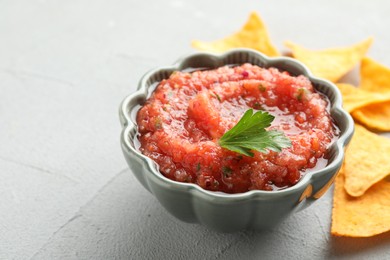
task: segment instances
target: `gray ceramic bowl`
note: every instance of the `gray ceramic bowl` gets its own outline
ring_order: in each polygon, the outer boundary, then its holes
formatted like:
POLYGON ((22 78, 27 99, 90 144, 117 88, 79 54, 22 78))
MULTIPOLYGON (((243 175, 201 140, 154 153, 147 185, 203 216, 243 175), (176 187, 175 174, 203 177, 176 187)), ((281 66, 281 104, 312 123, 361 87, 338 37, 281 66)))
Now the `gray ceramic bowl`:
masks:
POLYGON ((124 155, 130 168, 142 185, 156 197, 159 201, 172 215, 185 222, 200 223, 210 228, 225 232, 232 232, 245 229, 260 230, 274 227, 290 214, 309 205, 324 194, 331 185, 342 164, 344 153, 344 149, 351 139, 354 129, 353 121, 349 114, 342 109, 342 97, 336 86, 327 81, 314 77, 305 66, 293 59, 285 57, 275 58, 269 58, 258 52, 246 49, 238 49, 219 55, 215 55, 207 53, 199 53, 187 56, 181 59, 172 66, 157 68, 145 74, 139 83, 138 91, 125 98, 120 107, 120 119, 123 126, 121 137, 121 144, 124 155), (330 157, 328 165, 323 169, 306 174, 296 185, 279 191, 270 191, 254 190, 238 194, 230 194, 208 191, 195 184, 176 182, 165 177, 159 172, 157 164, 149 158, 140 153, 137 147, 137 127, 135 117, 137 111, 147 98, 155 85, 162 80, 168 78, 173 71, 195 68, 215 68, 229 64, 242 64, 251 63, 265 68, 275 67, 283 71, 287 71, 294 75, 304 75, 310 79, 317 91, 324 93, 331 100, 331 115, 340 129, 341 133, 339 139, 331 146, 329 151, 330 157))

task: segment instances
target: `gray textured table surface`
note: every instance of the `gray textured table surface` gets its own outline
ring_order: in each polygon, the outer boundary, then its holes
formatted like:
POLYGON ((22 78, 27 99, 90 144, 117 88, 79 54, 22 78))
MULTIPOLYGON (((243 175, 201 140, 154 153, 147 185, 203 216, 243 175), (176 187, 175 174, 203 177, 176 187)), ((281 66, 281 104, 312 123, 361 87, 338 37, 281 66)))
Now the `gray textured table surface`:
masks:
POLYGON ((244 232, 233 234, 216 233, 198 225, 182 223, 170 216, 136 180, 127 167, 119 146, 120 126, 117 113, 119 103, 125 96, 136 89, 137 81, 151 67, 173 63, 178 57, 193 51, 189 46, 192 39, 212 40, 229 34, 239 29, 251 10, 259 11, 268 27, 273 40, 280 49, 284 40, 291 40, 315 48, 348 45, 374 35, 375 41, 369 55, 390 66, 389 1, 384 1, 253 1, 106 1, 102 0, 40 1, 20 1, 0 0, 0 259, 259 259, 339 259, 390 259, 390 233, 367 239, 334 238, 329 235, 332 198, 331 191, 309 208, 292 216, 274 230, 260 233, 244 232))

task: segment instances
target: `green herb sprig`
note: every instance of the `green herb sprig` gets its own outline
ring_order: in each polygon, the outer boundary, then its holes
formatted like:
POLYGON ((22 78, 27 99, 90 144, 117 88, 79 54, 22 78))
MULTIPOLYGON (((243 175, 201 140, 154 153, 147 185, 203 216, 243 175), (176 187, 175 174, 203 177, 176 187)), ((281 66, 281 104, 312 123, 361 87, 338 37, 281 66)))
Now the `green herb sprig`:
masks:
POLYGON ((219 145, 224 148, 253 158, 254 154, 251 150, 255 150, 263 153, 267 153, 269 149, 276 152, 280 152, 284 148, 291 147, 291 140, 285 136, 283 132, 275 130, 266 131, 266 128, 270 126, 272 121, 274 120, 274 116, 273 116, 267 112, 261 111, 253 112, 253 109, 249 109, 244 114, 237 124, 223 135, 219 140, 219 145))

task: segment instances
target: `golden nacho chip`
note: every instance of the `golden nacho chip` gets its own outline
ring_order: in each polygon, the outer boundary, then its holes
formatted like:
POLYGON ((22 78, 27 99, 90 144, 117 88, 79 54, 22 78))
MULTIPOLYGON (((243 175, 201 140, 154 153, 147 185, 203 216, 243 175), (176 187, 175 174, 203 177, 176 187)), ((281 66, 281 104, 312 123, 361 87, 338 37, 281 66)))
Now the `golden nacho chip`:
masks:
POLYGON ((365 90, 375 92, 382 93, 386 93, 390 92, 390 68, 384 66, 370 58, 366 57, 362 59, 360 70, 360 74, 361 80, 360 87, 365 90))
POLYGON ((344 109, 350 112, 368 105, 386 102, 390 102, 390 93, 384 95, 363 90, 352 85, 345 83, 338 83, 336 84, 340 91, 342 95, 343 99, 343 105, 344 109))
POLYGON ((355 133, 346 151, 344 165, 345 182, 344 187, 348 194, 355 197, 363 195, 370 187, 390 174, 390 139, 385 137, 380 136, 365 129, 363 126, 355 125, 355 133))
POLYGON ((331 233, 336 236, 359 237, 367 237, 372 236, 386 232, 390 230, 390 181, 383 180, 371 187, 363 196, 355 198, 348 195, 344 188, 344 179, 343 168, 336 177, 333 203, 332 220, 331 233))
POLYGON ((351 46, 340 48, 336 48, 321 50, 310 50, 300 46, 291 42, 286 42, 285 45, 292 50, 293 57, 301 61, 312 71, 315 76, 321 77, 329 80, 335 82, 357 65, 365 55, 372 42, 372 38, 369 38, 361 42, 351 46))
POLYGON ((212 41, 214 42, 193 41, 192 46, 197 49, 207 51, 221 53, 219 52, 224 52, 234 48, 249 48, 257 50, 269 56, 278 56, 280 55, 276 48, 272 44, 269 37, 266 27, 256 12, 252 12, 249 17, 248 21, 246 23, 239 32, 220 40, 212 41))
POLYGON ((358 109, 352 112, 353 118, 369 128, 381 131, 390 131, 390 101, 379 103, 369 105, 358 109))

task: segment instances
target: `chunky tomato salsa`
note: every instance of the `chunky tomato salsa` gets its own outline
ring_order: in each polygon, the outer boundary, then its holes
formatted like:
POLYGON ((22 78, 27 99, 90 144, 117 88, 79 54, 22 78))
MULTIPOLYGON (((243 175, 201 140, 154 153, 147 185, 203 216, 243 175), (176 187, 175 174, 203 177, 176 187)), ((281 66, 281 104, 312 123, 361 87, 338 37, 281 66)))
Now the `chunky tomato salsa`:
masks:
POLYGON ((310 81, 304 76, 292 76, 275 68, 266 69, 249 64, 239 66, 226 66, 211 70, 203 70, 191 72, 175 72, 167 79, 160 82, 150 97, 138 112, 137 119, 141 152, 158 163, 161 174, 173 180, 197 184, 204 189, 229 193, 238 193, 256 189, 263 190, 276 190, 292 186, 297 183, 304 174, 313 169, 325 167, 326 163, 327 149, 339 133, 329 114, 329 102, 325 96, 315 91, 310 81), (266 153, 253 151, 254 157, 242 155, 223 148, 218 144, 219 138, 236 124, 245 112, 249 109, 266 111, 276 117, 267 131, 273 129, 282 131, 291 141, 291 146, 279 152, 270 151, 266 153))

